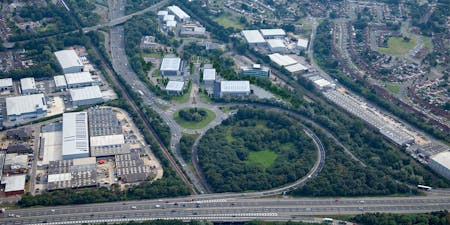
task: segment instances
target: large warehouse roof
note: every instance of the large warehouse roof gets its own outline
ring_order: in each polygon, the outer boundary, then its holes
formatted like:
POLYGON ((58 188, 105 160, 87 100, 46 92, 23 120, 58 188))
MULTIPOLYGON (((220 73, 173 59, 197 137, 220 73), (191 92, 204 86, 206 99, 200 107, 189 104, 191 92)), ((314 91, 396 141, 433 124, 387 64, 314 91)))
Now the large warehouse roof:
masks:
POLYGON ((243 30, 242 33, 244 37, 249 44, 252 44, 265 43, 265 40, 261 34, 258 30, 243 30))
POLYGON ((274 54, 269 55, 269 58, 275 63, 280 66, 287 66, 292 65, 297 63, 298 62, 294 59, 286 55, 282 55, 278 53, 274 53, 274 54))
POLYGON ((250 82, 248 81, 221 81, 220 89, 222 93, 226 93, 243 92, 250 92, 250 82))
POLYGON ((4 192, 10 192, 17 191, 21 191, 25 189, 25 185, 26 175, 16 175, 14 176, 4 176, 3 175, 1 184, 5 184, 5 187, 4 192))
POLYGON ((90 146, 92 147, 103 146, 120 145, 125 143, 124 136, 123 134, 118 134, 116 135, 95 136, 91 136, 90 139, 90 146))
POLYGON ((32 77, 28 77, 30 78, 24 78, 20 79, 21 89, 24 90, 35 90, 36 88, 35 79, 32 77))
POLYGON ((184 86, 184 82, 182 81, 169 81, 166 87, 166 90, 169 91, 177 91, 181 92, 182 91, 184 86))
POLYGON ((173 5, 174 6, 170 6, 169 5, 168 10, 171 12, 180 19, 183 20, 189 19, 191 17, 186 13, 182 10, 182 9, 177 6, 173 5))
POLYGON ((80 72, 76 73, 71 73, 65 74, 65 78, 67 82, 68 85, 80 84, 87 83, 92 83, 93 81, 91 74, 88 72, 80 72))
POLYGON ((285 44, 284 44, 283 40, 279 39, 270 39, 268 40, 267 41, 267 42, 270 48, 286 48, 285 44))
POLYGON ((45 111, 47 110, 47 104, 45 98, 43 94, 37 94, 33 95, 29 95, 13 97, 6 98, 7 116, 14 115, 20 115, 22 114, 35 112, 38 109, 45 111))
POLYGON ((63 134, 62 155, 65 156, 84 154, 88 153, 89 149, 88 125, 87 118, 87 112, 77 112, 73 113, 63 113, 63 134))
POLYGON ((297 46, 298 47, 300 47, 306 49, 308 45, 308 40, 306 39, 298 39, 297 46))
POLYGON ((160 69, 162 71, 177 71, 180 69, 181 63, 181 58, 175 57, 166 57, 164 58, 163 58, 160 69))
POLYGON ((439 153, 430 157, 432 160, 440 164, 450 170, 450 151, 445 151, 440 153, 439 153))
POLYGON ((308 68, 303 65, 299 63, 298 63, 296 64, 295 64, 288 66, 284 67, 287 68, 285 69, 292 73, 308 70, 308 68))
POLYGON ((214 81, 216 78, 216 70, 214 68, 210 68, 208 69, 204 69, 203 74, 203 80, 206 81, 214 81))
POLYGON ((89 99, 102 98, 102 95, 99 87, 97 86, 91 86, 87 87, 74 89, 70 89, 70 94, 73 102, 74 101, 86 100, 89 99))
POLYGON ((54 53, 58 61, 63 69, 72 67, 76 67, 83 66, 81 59, 78 56, 75 51, 76 50, 61 50, 63 51, 58 51, 54 53))
POLYGON ((284 30, 282 29, 260 29, 261 34, 265 37, 272 36, 285 36, 286 34, 284 30))
POLYGON ((57 75, 59 76, 54 76, 55 86, 58 87, 67 86, 67 83, 64 75, 57 75))
POLYGON ((13 85, 13 83, 12 78, 3 78, 5 79, 0 79, 0 88, 5 87, 9 87, 13 85))

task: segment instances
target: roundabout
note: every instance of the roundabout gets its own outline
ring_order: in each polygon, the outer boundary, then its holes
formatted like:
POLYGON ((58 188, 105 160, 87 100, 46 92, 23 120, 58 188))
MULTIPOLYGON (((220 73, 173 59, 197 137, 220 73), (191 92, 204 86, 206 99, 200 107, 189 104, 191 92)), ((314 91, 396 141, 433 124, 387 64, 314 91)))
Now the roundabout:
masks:
POLYGON ((178 110, 174 112, 173 117, 177 124, 184 128, 193 130, 198 129, 204 128, 205 127, 212 121, 216 118, 216 114, 212 111, 208 109, 204 108, 193 107, 183 108, 178 110))

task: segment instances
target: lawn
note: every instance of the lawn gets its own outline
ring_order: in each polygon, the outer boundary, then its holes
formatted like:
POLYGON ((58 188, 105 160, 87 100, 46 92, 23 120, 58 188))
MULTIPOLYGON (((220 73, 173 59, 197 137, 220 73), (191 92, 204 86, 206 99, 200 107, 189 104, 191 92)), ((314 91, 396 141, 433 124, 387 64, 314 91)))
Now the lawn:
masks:
POLYGON ((182 94, 184 95, 172 96, 171 96, 170 100, 173 102, 181 104, 186 103, 188 102, 190 98, 191 88, 192 86, 191 81, 189 81, 187 90, 182 94))
POLYGON ((430 50, 432 50, 432 48, 431 39, 429 37, 423 36, 421 37, 424 43, 424 47, 430 50))
POLYGON ((212 101, 210 97, 209 97, 207 93, 203 92, 200 92, 199 94, 200 100, 201 102, 206 103, 212 103, 212 101))
POLYGON ((231 27, 238 29, 242 29, 245 27, 240 23, 238 18, 232 15, 227 13, 228 14, 222 14, 221 16, 213 18, 213 20, 221 25, 226 28, 231 27))
POLYGON ((386 89, 393 93, 399 93, 400 91, 400 86, 397 85, 387 84, 385 86, 386 89))
POLYGON ((202 121, 196 122, 187 121, 180 117, 179 114, 180 110, 178 110, 174 113, 173 117, 176 122, 182 127, 189 129, 199 129, 204 127, 208 125, 211 121, 215 119, 216 116, 214 112, 208 109, 204 108, 198 108, 204 110, 208 113, 207 114, 206 116, 202 121))
POLYGON ((278 156, 278 155, 276 152, 266 149, 262 151, 250 151, 248 155, 248 163, 261 164, 265 170, 266 169, 269 168, 275 161, 278 156))
POLYGON ((386 48, 380 47, 379 50, 384 53, 391 55, 401 55, 405 54, 416 46, 417 42, 415 38, 410 36, 410 40, 409 41, 405 41, 404 42, 403 37, 390 37, 388 41, 388 47, 386 48))

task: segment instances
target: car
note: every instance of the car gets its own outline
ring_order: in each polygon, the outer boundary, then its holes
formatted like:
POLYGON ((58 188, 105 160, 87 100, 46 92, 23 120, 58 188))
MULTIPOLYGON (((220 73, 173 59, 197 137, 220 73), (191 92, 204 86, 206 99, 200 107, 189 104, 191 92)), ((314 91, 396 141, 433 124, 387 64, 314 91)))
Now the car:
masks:
POLYGON ((55 209, 51 209, 51 212, 55 212, 55 209))
POLYGON ((131 209, 137 209, 137 207, 135 206, 131 206, 131 209))
POLYGON ((158 205, 155 205, 155 208, 160 208, 162 206, 158 205))

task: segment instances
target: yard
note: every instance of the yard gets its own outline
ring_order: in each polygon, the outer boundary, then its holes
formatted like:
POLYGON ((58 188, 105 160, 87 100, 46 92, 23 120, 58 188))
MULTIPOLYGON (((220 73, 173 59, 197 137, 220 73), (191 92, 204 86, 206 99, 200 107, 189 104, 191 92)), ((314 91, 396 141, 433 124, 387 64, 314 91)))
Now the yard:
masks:
POLYGON ((417 42, 415 38, 410 36, 408 41, 404 39, 406 38, 400 37, 390 37, 388 41, 388 46, 387 48, 381 47, 379 49, 380 51, 389 55, 401 55, 405 54, 416 46, 417 42))

